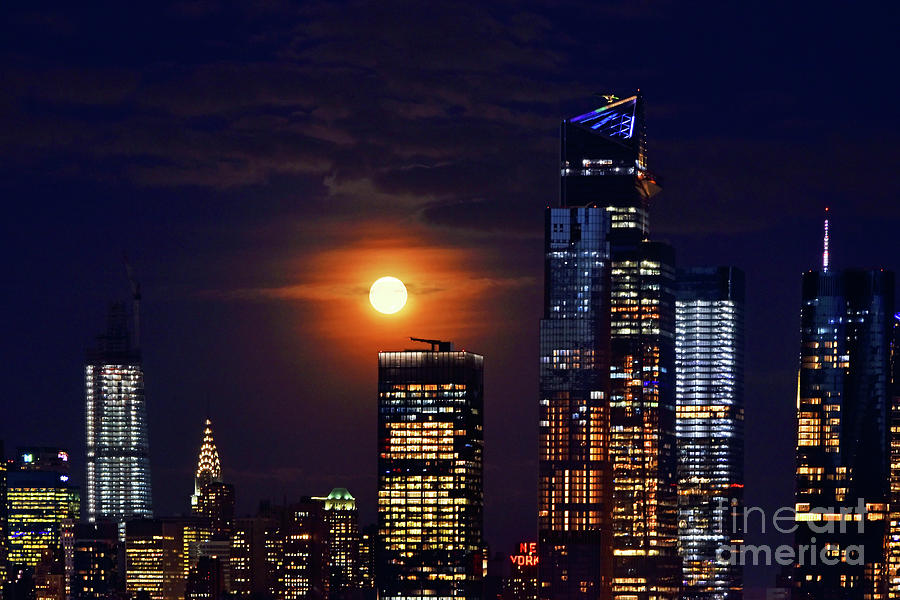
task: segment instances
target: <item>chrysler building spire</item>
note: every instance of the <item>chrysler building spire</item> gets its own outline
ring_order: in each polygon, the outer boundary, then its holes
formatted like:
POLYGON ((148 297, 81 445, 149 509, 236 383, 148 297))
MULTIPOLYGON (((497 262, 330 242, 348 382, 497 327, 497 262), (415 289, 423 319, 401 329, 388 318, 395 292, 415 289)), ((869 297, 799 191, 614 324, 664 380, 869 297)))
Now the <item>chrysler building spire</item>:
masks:
POLYGON ((199 494, 204 485, 213 482, 217 482, 221 481, 221 466, 211 427, 211 421, 207 418, 205 425, 195 478, 195 490, 192 499, 192 505, 196 505, 199 494))

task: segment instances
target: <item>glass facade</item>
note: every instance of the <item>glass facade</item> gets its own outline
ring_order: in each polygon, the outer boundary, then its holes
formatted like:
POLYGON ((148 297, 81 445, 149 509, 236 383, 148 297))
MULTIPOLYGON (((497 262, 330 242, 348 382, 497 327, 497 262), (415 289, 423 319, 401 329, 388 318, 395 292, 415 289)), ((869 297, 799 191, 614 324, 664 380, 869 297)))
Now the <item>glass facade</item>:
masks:
POLYGON ((540 329, 539 579, 539 597, 554 600, 607 597, 611 576, 611 472, 609 460, 609 251, 608 247, 609 215, 602 207, 548 208, 545 221, 545 307, 540 329))
POLYGON ((36 567, 46 551, 58 551, 61 547, 61 530, 63 523, 77 518, 79 511, 79 491, 68 484, 68 474, 50 471, 16 469, 8 473, 7 503, 8 515, 8 560, 11 565, 36 567))
MULTIPOLYGON (((606 105, 563 122, 561 129, 561 208, 566 209, 605 210, 609 220, 606 299, 608 335, 582 341, 607 362, 606 383, 593 385, 605 395, 593 408, 607 429, 594 435, 592 454, 603 459, 608 483, 592 510, 603 521, 592 541, 585 541, 575 552, 541 537, 540 593, 542 598, 605 597, 628 599, 677 598, 680 588, 680 563, 677 552, 677 499, 674 368, 675 352, 674 251, 665 244, 649 241, 649 201, 661 189, 654 175, 648 170, 644 106, 640 93, 623 99, 605 95, 606 105), (605 527, 613 542, 601 541, 605 527)), ((547 273, 545 277, 545 310, 553 305, 554 287, 560 286, 547 273)), ((541 490, 540 520, 546 519, 549 503, 541 490)), ((542 362, 553 348, 542 346, 542 362)), ((542 466, 542 487, 546 485, 546 466, 542 466)), ((541 403, 549 401, 548 394, 541 392, 541 403)), ((542 415, 542 427, 551 425, 542 415)), ((547 241, 554 234, 548 228, 547 241)))
POLYGON ((450 343, 436 342, 431 351, 380 352, 378 358, 378 504, 379 548, 376 573, 379 597, 399 599, 428 597, 437 600, 456 598, 482 598, 483 502, 483 357, 469 352, 455 352, 450 343))
POLYGON ((126 574, 125 583, 126 592, 133 597, 144 593, 152 600, 183 600, 185 591, 184 521, 175 519, 140 519, 128 521, 126 525, 125 558, 126 574))
POLYGON ((797 411, 796 516, 799 527, 796 534, 798 561, 794 578, 798 598, 884 598, 886 517, 889 494, 889 422, 890 348, 894 310, 894 276, 891 272, 868 270, 832 270, 825 268, 805 273, 802 279, 801 338, 797 411))
POLYGON ((632 244, 630 231, 620 231, 612 244, 611 329, 610 455, 613 467, 614 596, 626 598, 677 598, 680 588, 681 572, 677 549, 677 457, 675 427, 675 347, 674 254, 670 246, 644 240, 632 244))
POLYGON ((744 273, 735 267, 710 267, 679 270, 676 298, 676 378, 679 505, 679 549, 682 559, 684 594, 691 599, 732 600, 741 597, 742 583, 741 567, 717 560, 717 552, 721 547, 740 546, 743 542, 742 533, 733 529, 733 514, 743 515, 744 448, 743 346, 744 342, 744 273))
POLYGON ((85 513, 89 521, 108 519, 122 523, 132 517, 152 517, 152 497, 150 473, 148 427, 140 351, 132 347, 125 304, 117 303, 111 305, 107 333, 98 337, 97 347, 87 353, 85 372, 86 406, 86 460, 85 513))

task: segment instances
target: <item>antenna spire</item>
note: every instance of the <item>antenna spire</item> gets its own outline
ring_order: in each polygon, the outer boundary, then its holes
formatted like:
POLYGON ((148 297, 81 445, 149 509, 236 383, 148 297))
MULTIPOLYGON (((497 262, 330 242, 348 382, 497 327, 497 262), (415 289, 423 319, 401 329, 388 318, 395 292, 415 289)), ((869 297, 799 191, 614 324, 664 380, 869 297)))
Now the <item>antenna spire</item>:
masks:
POLYGON ((132 267, 128 260, 127 255, 123 254, 123 259, 127 275, 131 288, 132 292, 134 331, 134 348, 140 349, 140 310, 141 294, 140 283, 136 281, 132 267))
POLYGON ((829 209, 827 206, 825 209, 824 229, 823 248, 823 270, 827 271, 829 267, 829 222, 828 215, 829 209))

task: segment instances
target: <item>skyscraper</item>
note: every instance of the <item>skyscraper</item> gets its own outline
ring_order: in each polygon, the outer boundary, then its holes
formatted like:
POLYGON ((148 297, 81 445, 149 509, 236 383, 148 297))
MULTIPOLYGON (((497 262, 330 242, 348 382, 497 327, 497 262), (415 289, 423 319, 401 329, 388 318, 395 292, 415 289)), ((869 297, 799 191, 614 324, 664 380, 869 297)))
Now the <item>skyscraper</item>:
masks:
POLYGON ((890 353, 894 310, 895 281, 893 273, 881 270, 835 269, 829 265, 826 222, 826 242, 822 268, 802 274, 801 337, 797 408, 796 510, 799 527, 796 534, 797 564, 795 575, 796 597, 820 600, 828 598, 857 599, 881 597, 886 571, 884 548, 890 471, 889 460, 890 353))
POLYGON ((378 353, 378 516, 380 545, 376 575, 380 598, 405 599, 424 596, 438 600, 454 598, 475 599, 481 597, 483 533, 483 357, 470 352, 454 351, 452 343, 433 340, 416 340, 433 344, 430 350, 412 350, 378 353))
POLYGON ((79 510, 79 490, 69 484, 68 463, 68 451, 56 448, 23 448, 18 451, 15 466, 7 475, 7 503, 9 547, 9 564, 33 568, 41 561, 46 551, 56 552, 61 549, 61 529, 64 522, 68 522, 77 517, 79 510))
POLYGON ((611 584, 612 548, 612 486, 609 450, 609 262, 608 247, 609 215, 604 209, 593 207, 547 208, 545 223, 545 306, 540 328, 540 392, 539 541, 540 599, 563 600, 607 598, 611 584))
POLYGON ((105 522, 79 523, 74 525, 73 558, 74 575, 71 581, 71 597, 76 600, 99 600, 113 597, 123 587, 124 577, 120 570, 118 558, 119 550, 118 523, 110 521, 105 522))
POLYGON ((143 593, 153 600, 183 600, 185 591, 184 554, 184 521, 177 519, 137 519, 126 522, 126 574, 125 581, 127 593, 133 597, 143 593))
POLYGON ((268 574, 266 558, 266 540, 277 527, 277 523, 271 518, 260 516, 259 517, 239 518, 234 520, 229 555, 229 567, 231 579, 231 592, 236 596, 246 598, 250 596, 261 596, 268 592, 271 584, 268 574))
POLYGON ((321 503, 323 510, 322 514, 327 531, 329 575, 329 599, 334 600, 342 599, 349 600, 362 598, 362 589, 360 569, 360 534, 356 501, 346 488, 335 488, 325 497, 314 497, 313 500, 321 503))
POLYGON ((546 235, 545 318, 542 322, 540 547, 541 598, 675 598, 680 588, 680 568, 677 552, 677 501, 674 372, 674 251, 665 244, 649 241, 649 201, 660 189, 647 164, 643 98, 639 93, 626 98, 605 95, 603 106, 563 122, 561 129, 561 208, 548 211, 546 235), (585 240, 582 231, 599 220, 604 208, 609 224, 603 239, 585 240), (569 323, 551 323, 575 318, 586 321, 579 329, 569 323), (579 270, 573 262, 578 255, 589 269, 579 270), (604 265, 588 262, 591 251, 604 265), (567 331, 563 334, 550 333, 553 327, 567 331), (608 364, 605 382, 601 363, 608 364), (609 316, 600 315, 604 302, 609 316), (555 352, 560 365, 552 368, 555 352), (556 336, 563 342, 546 342, 556 336), (595 373, 579 372, 586 367, 595 373))
POLYGON ((226 540, 229 538, 234 512, 234 487, 222 481, 222 471, 218 451, 213 436, 211 421, 206 419, 195 477, 194 492, 191 497, 191 509, 193 514, 201 519, 201 526, 206 532, 201 541, 207 541, 214 538, 226 540))
MULTIPOLYGON (((89 521, 108 519, 121 523, 133 517, 152 517, 152 499, 149 457, 149 439, 142 366, 140 350, 128 327, 128 314, 124 303, 115 303, 110 307, 107 332, 98 337, 96 347, 88 351, 85 369, 86 404, 86 460, 85 515, 89 521)), ((137 328, 137 303, 135 303, 135 331, 137 328)), ((120 525, 120 534, 124 532, 124 527, 120 525)))
POLYGON ((329 567, 328 531, 322 512, 324 506, 308 497, 297 503, 282 507, 278 507, 271 511, 277 522, 277 526, 267 531, 266 540, 268 569, 270 573, 270 594, 279 600, 323 600, 329 597, 329 567))
POLYGON ((681 555, 685 597, 695 599, 732 600, 742 596, 741 566, 721 563, 716 555, 719 548, 742 545, 742 533, 733 529, 733 513, 742 514, 744 438, 743 362, 744 314, 744 274, 735 267, 679 269, 676 299, 676 370, 679 501, 679 549, 681 555))

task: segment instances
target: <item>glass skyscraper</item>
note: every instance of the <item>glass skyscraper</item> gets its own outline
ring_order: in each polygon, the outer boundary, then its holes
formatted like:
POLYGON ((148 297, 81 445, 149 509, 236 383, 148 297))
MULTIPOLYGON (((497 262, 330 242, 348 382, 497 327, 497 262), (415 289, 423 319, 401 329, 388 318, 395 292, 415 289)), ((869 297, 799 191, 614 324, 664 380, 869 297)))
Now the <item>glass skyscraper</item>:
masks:
POLYGON ((681 555, 685 598, 719 600, 740 598, 742 593, 741 567, 717 560, 717 550, 743 544, 742 531, 735 531, 733 514, 742 514, 744 473, 744 408, 743 385, 744 301, 744 273, 735 267, 700 267, 679 270, 676 297, 676 374, 679 499, 679 550, 681 555))
POLYGON ((7 489, 8 537, 9 543, 8 560, 11 565, 35 568, 47 551, 56 552, 61 551, 61 536, 64 523, 69 523, 79 515, 79 489, 70 485, 68 466, 69 455, 66 450, 55 448, 20 448, 17 453, 15 467, 8 474, 7 489))
POLYGON ((454 351, 451 343, 434 340, 431 350, 413 350, 378 353, 378 508, 379 544, 377 578, 379 598, 407 599, 427 597, 433 600, 476 599, 482 596, 483 504, 483 357, 470 352, 454 351))
POLYGON ((885 270, 829 269, 826 245, 824 268, 807 272, 802 276, 801 339, 797 407, 796 513, 799 527, 796 534, 797 564, 794 574, 795 598, 882 598, 886 571, 885 545, 889 494, 889 457, 890 355, 894 310, 894 274, 885 270))
POLYGON ((97 338, 97 346, 88 351, 85 370, 86 408, 86 462, 85 515, 90 522, 107 519, 122 524, 131 517, 152 517, 152 498, 149 456, 149 437, 141 355, 128 324, 128 312, 124 303, 115 303, 110 307, 107 332, 97 338))
POLYGON ((550 210, 546 232, 545 318, 542 322, 540 547, 540 598, 622 597, 631 599, 676 598, 680 587, 680 566, 677 553, 677 502, 674 371, 675 350, 674 253, 666 244, 649 241, 649 200, 661 189, 647 165, 643 98, 639 93, 625 98, 605 95, 603 106, 563 122, 561 129, 561 208, 550 210), (609 224, 603 240, 581 240, 586 223, 599 221, 604 210, 609 224), (574 257, 586 251, 596 253, 604 264, 587 269, 575 268, 574 257), (571 221, 570 238, 554 240, 554 222, 571 221), (583 319, 588 313, 593 324, 578 328, 569 324, 551 324, 553 320, 583 319), (554 349, 552 328, 566 329, 571 337, 554 349), (554 352, 570 364, 551 371, 554 352), (564 373, 585 367, 597 371, 589 375, 564 373), (552 465, 554 460, 570 460, 569 464, 552 465), (552 260, 559 260, 554 274, 552 260))
POLYGON ((127 522, 126 527, 125 556, 125 590, 131 597, 139 597, 144 594, 152 600, 184 600, 185 589, 184 521, 179 519, 135 519, 127 522))
POLYGON ((609 457, 609 257, 608 245, 609 215, 602 207, 547 208, 545 234, 545 306, 540 328, 539 590, 540 598, 551 600, 606 598, 610 588, 612 560, 612 487, 609 457))

